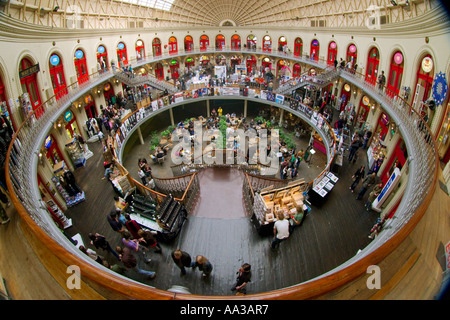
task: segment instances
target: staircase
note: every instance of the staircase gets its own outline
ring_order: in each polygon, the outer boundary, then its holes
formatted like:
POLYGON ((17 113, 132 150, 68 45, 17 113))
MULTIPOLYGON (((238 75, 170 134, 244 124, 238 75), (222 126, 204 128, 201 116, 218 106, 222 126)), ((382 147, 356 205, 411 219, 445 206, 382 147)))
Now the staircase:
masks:
POLYGON ((322 88, 328 85, 334 81, 339 77, 339 71, 332 68, 326 68, 325 71, 315 76, 308 75, 304 75, 299 78, 295 78, 290 80, 276 89, 275 92, 283 95, 290 94, 294 90, 307 85, 313 85, 317 87, 322 88))
POLYGON ((156 89, 163 91, 167 90, 170 95, 179 91, 177 87, 166 81, 157 79, 153 76, 149 75, 136 75, 130 76, 129 74, 122 72, 115 72, 114 77, 129 86, 133 87, 140 86, 145 84, 150 86, 156 89))

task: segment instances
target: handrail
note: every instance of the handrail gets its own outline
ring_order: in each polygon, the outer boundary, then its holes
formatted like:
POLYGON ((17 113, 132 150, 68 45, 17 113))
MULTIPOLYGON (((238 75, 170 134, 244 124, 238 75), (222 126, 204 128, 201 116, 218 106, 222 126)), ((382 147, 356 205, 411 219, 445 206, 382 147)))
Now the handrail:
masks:
MULTIPOLYGON (((364 273, 368 265, 378 263, 394 250, 410 233, 421 219, 430 201, 436 187, 438 162, 436 141, 432 137, 431 130, 413 107, 407 112, 401 109, 404 101, 398 95, 394 95, 395 101, 385 96, 380 92, 376 92, 367 85, 365 81, 345 71, 341 71, 341 76, 351 80, 357 86, 379 101, 381 106, 403 122, 400 131, 403 135, 412 133, 405 142, 408 148, 410 168, 405 195, 396 212, 397 219, 395 223, 391 223, 389 230, 384 230, 361 254, 328 273, 310 281, 287 288, 241 297, 226 296, 227 299, 299 299, 312 298, 330 291, 351 281, 364 273), (413 130, 420 126, 419 137, 413 130), (412 201, 405 205, 406 200, 412 201), (427 143, 423 143, 423 137, 427 143), (396 103, 400 99, 401 103, 396 103)), ((69 241, 51 227, 52 222, 44 213, 46 209, 39 206, 39 195, 34 188, 35 172, 37 165, 36 145, 43 141, 42 136, 48 133, 48 122, 57 118, 71 102, 71 98, 81 95, 83 91, 79 87, 86 88, 93 85, 90 79, 87 83, 78 85, 78 90, 72 89, 72 95, 68 94, 56 103, 51 103, 52 97, 26 118, 14 134, 8 150, 6 162, 6 180, 11 199, 24 223, 33 235, 38 239, 66 265, 77 264, 82 266, 81 271, 83 276, 110 291, 129 298, 153 299, 193 299, 198 298, 219 299, 224 297, 175 294, 149 287, 115 275, 89 261, 75 250, 69 250, 70 246, 61 245, 69 241), (30 142, 29 136, 37 137, 30 142), (38 114, 39 109, 43 114, 38 114)), ((100 83, 110 78, 112 74, 108 72, 96 80, 100 83)), ((305 59, 287 55, 282 55, 293 60, 307 63, 305 59)), ((308 64, 324 69, 323 65, 312 61, 308 64)), ((262 54, 277 56, 267 51, 262 54)))

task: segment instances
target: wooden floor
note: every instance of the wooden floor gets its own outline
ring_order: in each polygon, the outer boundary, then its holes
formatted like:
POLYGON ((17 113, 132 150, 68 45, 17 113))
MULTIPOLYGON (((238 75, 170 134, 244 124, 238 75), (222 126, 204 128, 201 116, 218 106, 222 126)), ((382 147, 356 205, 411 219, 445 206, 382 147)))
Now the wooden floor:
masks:
MULTIPOLYGON (((233 211, 235 207, 225 199, 234 199, 236 193, 213 188, 213 177, 221 177, 216 182, 224 186, 238 180, 239 174, 231 173, 204 172, 201 178, 206 183, 201 185, 202 197, 195 212, 191 213, 179 236, 171 243, 162 243, 163 254, 151 253, 152 262, 147 265, 140 261, 141 268, 157 271, 155 280, 148 280, 133 272, 128 272, 127 276, 160 289, 168 289, 175 284, 185 286, 191 293, 205 295, 231 295, 230 287, 234 281, 236 271, 242 263, 247 262, 253 266, 253 276, 248 288, 248 293, 256 293, 290 286, 313 278, 336 267, 354 255, 369 243, 368 232, 377 217, 377 213, 365 211, 362 201, 355 200, 355 195, 348 190, 351 175, 359 164, 367 160, 361 156, 356 164, 345 163, 339 175, 340 179, 327 202, 320 208, 312 207, 312 213, 307 216, 303 225, 275 251, 270 249, 270 238, 258 236, 251 220, 236 212, 226 217, 206 214, 214 203, 220 211, 233 211), (186 276, 181 277, 178 269, 171 260, 170 252, 178 247, 194 256, 200 254, 209 258, 215 268, 208 279, 202 279, 200 271, 188 270, 186 276), (205 187, 210 182, 210 188, 205 187)), ((0 249, 2 253, 0 267, 12 297, 16 299, 65 299, 69 298, 46 272, 36 256, 24 242, 14 209, 10 208, 11 223, 0 227, 0 249)), ((429 259, 435 259, 438 244, 448 237, 449 221, 448 214, 441 214, 448 208, 449 196, 438 189, 423 224, 416 231, 412 242, 422 254, 413 267, 406 269, 404 274, 379 298, 398 299, 432 299, 439 284, 435 279, 432 286, 425 273, 432 269, 434 274, 439 274, 439 266, 435 263, 430 265, 429 259), (431 237, 427 231, 431 228, 437 232, 431 237)), ((72 218, 74 225, 66 231, 71 236, 79 233, 88 247, 87 234, 93 231, 105 235, 113 246, 120 244, 121 237, 112 230, 106 220, 106 216, 113 207, 113 191, 109 183, 101 179, 104 171, 100 143, 94 142, 89 145, 95 155, 88 160, 86 167, 75 170, 75 175, 80 186, 86 192, 86 201, 68 210, 65 215, 72 218)), ((114 257, 109 253, 99 251, 111 262, 115 262, 114 257)), ((236 189, 241 190, 242 186, 236 182, 236 189)), ((128 157, 137 167, 137 162, 128 157)))

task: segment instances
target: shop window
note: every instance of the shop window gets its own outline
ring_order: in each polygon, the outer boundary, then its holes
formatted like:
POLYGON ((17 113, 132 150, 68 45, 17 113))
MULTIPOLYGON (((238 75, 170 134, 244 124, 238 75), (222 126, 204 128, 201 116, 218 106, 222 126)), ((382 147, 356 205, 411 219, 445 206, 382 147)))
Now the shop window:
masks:
POLYGON ((184 40, 184 49, 186 52, 190 52, 194 49, 193 38, 190 36, 186 36, 184 40))
POLYGON ((287 42, 286 37, 282 36, 281 36, 278 41, 278 51, 280 51, 284 52, 285 50, 285 46, 287 46, 287 42))
POLYGON ((125 66, 128 64, 128 60, 126 47, 124 43, 122 42, 120 42, 117 47, 117 58, 120 63, 121 60, 124 66, 125 66))
POLYGON ((108 57, 106 48, 102 45, 99 45, 97 49, 97 62, 101 69, 101 70, 105 71, 108 65, 108 57))
POLYGON ((240 36, 236 34, 231 37, 231 49, 234 50, 240 50, 241 46, 241 41, 240 36))
POLYGON ((266 52, 271 52, 272 44, 271 37, 267 35, 263 37, 263 51, 266 52))
POLYGON ((350 66, 352 69, 354 65, 357 64, 357 49, 355 45, 354 44, 350 44, 347 49, 346 59, 347 63, 350 62, 350 66))
POLYGON ((217 35, 216 38, 216 49, 219 50, 223 50, 225 47, 225 37, 222 35, 217 35))
POLYGON ((202 35, 200 38, 200 51, 206 51, 208 49, 209 45, 209 37, 206 35, 202 35))
POLYGON ((311 60, 317 61, 319 60, 319 56, 320 46, 319 41, 316 39, 312 40, 311 43, 310 56, 311 60))
POLYGON ((172 37, 169 38, 169 54, 176 54, 178 52, 177 39, 177 38, 172 36, 172 37))
MULTIPOLYGON (((40 110, 41 103, 41 98, 39 92, 37 78, 37 73, 39 70, 31 61, 26 58, 23 58, 19 66, 19 73, 20 81, 23 93, 28 93, 28 97, 24 97, 24 100, 29 99, 29 103, 31 104, 32 108, 35 112, 35 115, 38 119, 42 114, 44 110, 40 110), (34 71, 27 72, 32 69, 34 71)), ((28 103, 28 101, 24 101, 24 103, 28 103)), ((28 116, 28 114, 25 115, 28 116)))
POLYGON ((257 37, 253 35, 249 35, 248 37, 247 35, 247 48, 250 50, 255 50, 257 46, 257 37))
POLYGON ((88 72, 86 59, 84 51, 80 49, 75 50, 74 59, 74 63, 77 76, 78 83, 82 83, 87 81, 88 79, 89 81, 89 76, 88 72))
POLYGON ((404 59, 402 52, 398 51, 393 54, 391 61, 390 70, 387 85, 387 94, 391 96, 398 95, 400 88, 402 80, 403 73, 404 59))
POLYGON ((152 46, 153 56, 156 57, 161 55, 162 54, 161 47, 161 42, 159 38, 154 38, 152 42, 152 46))
POLYGON ((301 56, 302 54, 303 47, 303 43, 302 39, 298 37, 298 38, 295 39, 294 44, 294 55, 297 56, 301 56))

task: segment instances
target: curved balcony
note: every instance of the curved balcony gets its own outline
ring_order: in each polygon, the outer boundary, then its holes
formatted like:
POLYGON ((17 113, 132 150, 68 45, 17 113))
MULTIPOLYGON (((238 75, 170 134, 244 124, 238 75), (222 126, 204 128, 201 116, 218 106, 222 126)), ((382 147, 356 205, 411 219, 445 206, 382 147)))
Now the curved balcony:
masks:
MULTIPOLYGON (((54 223, 42 202, 37 184, 37 171, 39 150, 56 119, 68 109, 74 101, 93 87, 115 76, 111 71, 90 75, 90 80, 82 85, 74 84, 69 87, 69 94, 60 100, 50 99, 24 121, 14 136, 8 151, 6 167, 8 188, 13 202, 21 218, 35 238, 56 255, 62 265, 68 266, 73 264, 82 265, 82 276, 105 297, 144 299, 192 299, 200 296, 176 294, 152 288, 110 272, 105 268, 94 265, 69 242, 54 223)), ((349 282, 366 272, 367 265, 378 263, 396 248, 417 225, 431 200, 436 185, 438 160, 435 142, 427 125, 416 111, 400 98, 365 82, 364 76, 343 70, 339 70, 339 75, 365 92, 378 102, 386 113, 394 120, 405 142, 409 156, 408 163, 409 169, 407 185, 402 199, 393 218, 389 220, 382 233, 368 246, 353 258, 329 272, 307 282, 284 289, 243 297, 249 299, 301 299, 310 298, 324 294, 349 282)), ((312 61, 307 57, 297 57, 276 52, 251 51, 213 50, 214 51, 181 53, 177 56, 233 52, 258 54, 287 59, 313 66, 320 69, 326 69, 327 65, 320 61, 312 61)), ((138 61, 134 67, 174 57, 172 55, 138 61)), ((216 299, 224 297, 202 297, 204 299, 216 299)))

